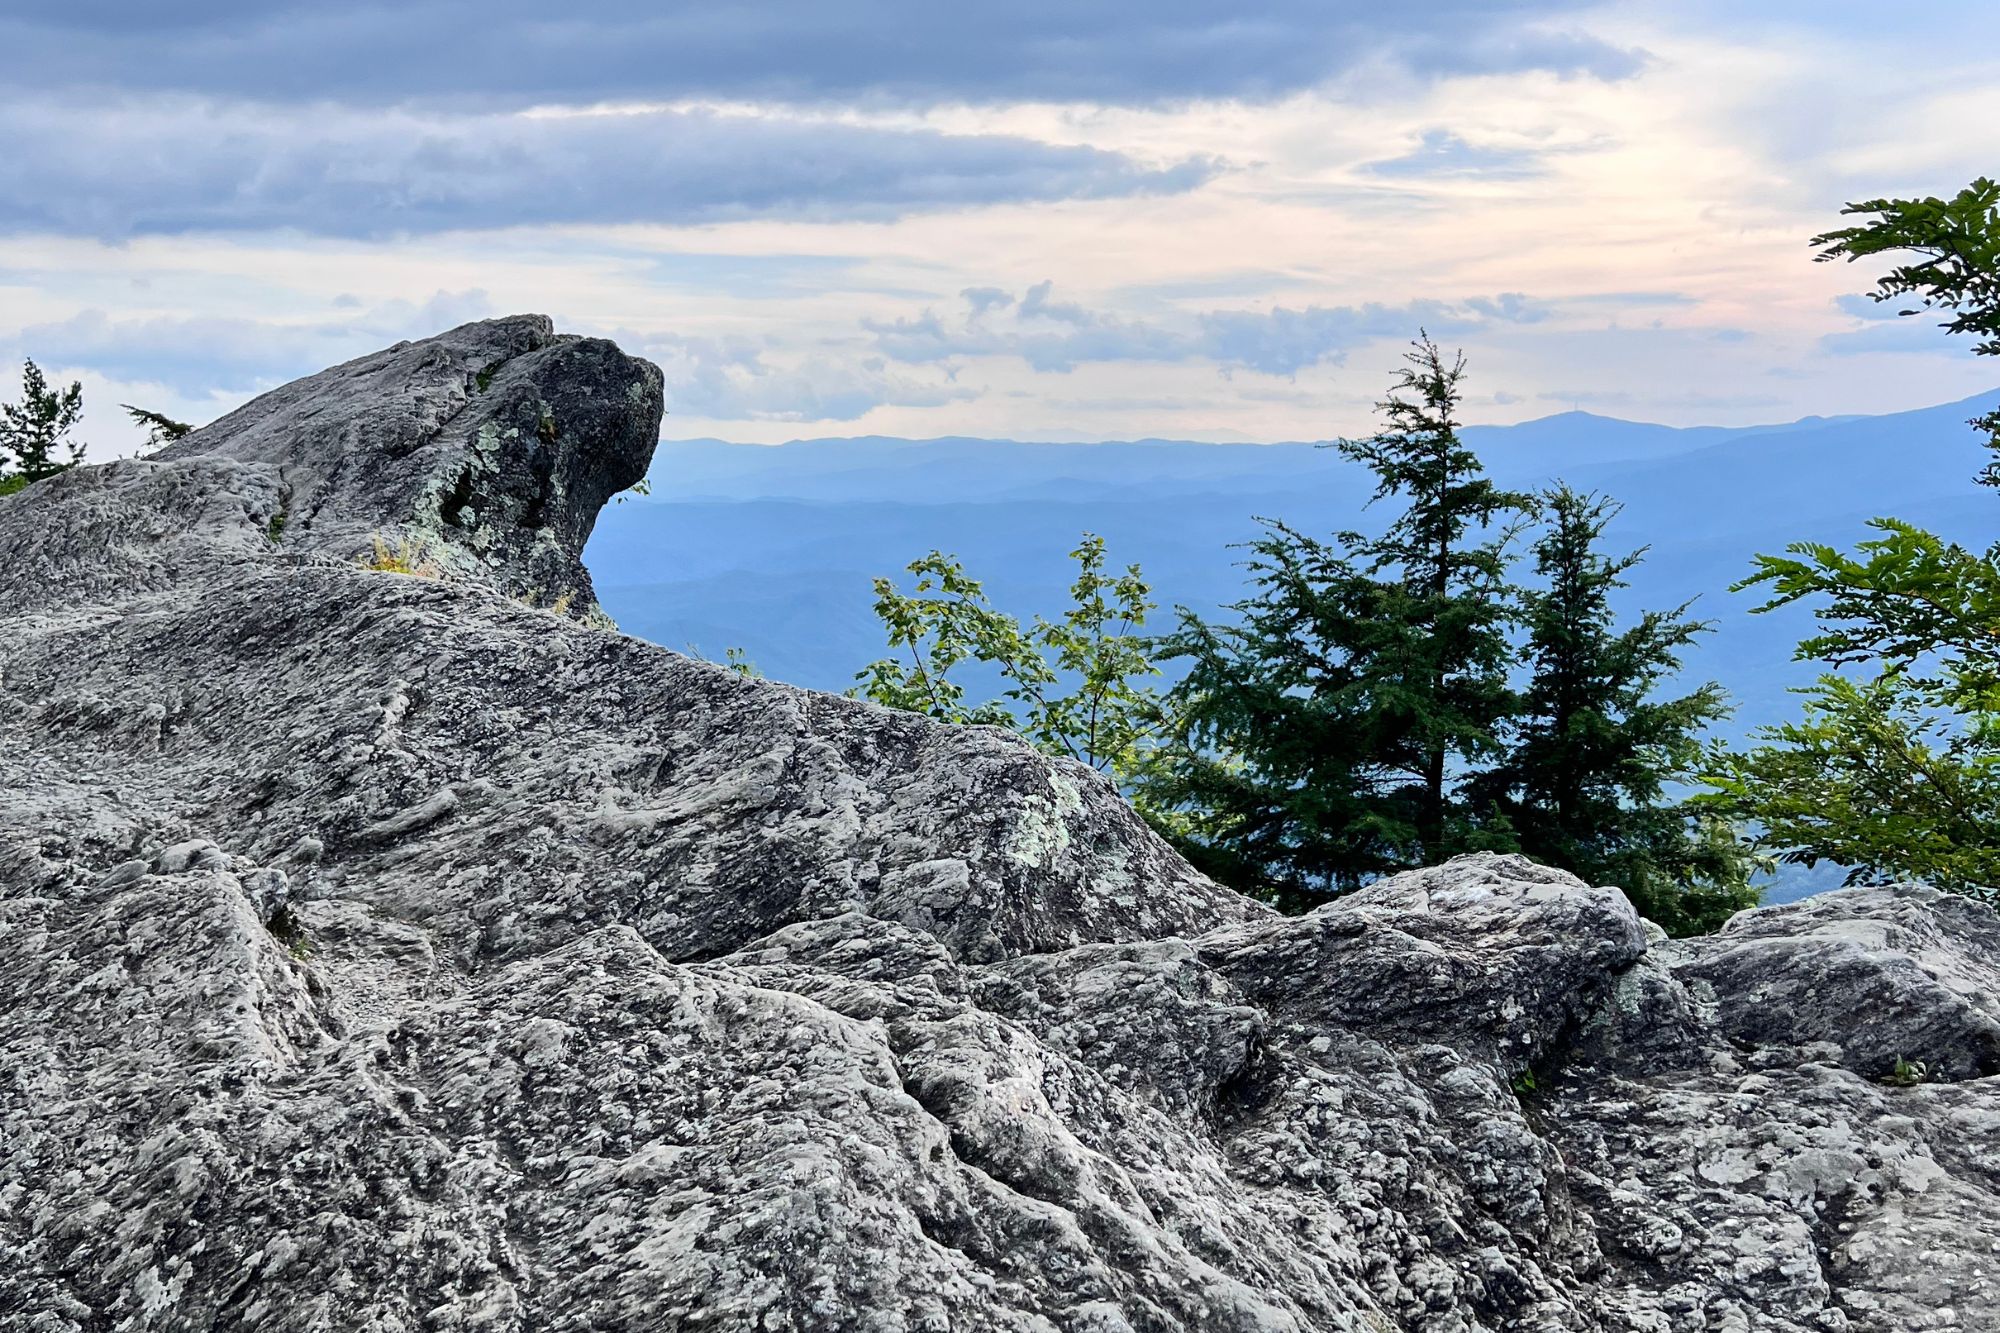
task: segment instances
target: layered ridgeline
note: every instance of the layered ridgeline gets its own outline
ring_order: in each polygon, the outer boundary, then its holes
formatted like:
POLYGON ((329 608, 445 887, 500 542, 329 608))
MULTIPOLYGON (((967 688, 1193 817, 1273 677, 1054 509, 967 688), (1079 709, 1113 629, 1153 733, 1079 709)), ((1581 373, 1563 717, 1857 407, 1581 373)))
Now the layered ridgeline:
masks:
MULTIPOLYGON (((738 646, 770 677, 837 691, 884 651, 870 583, 935 547, 958 555, 1001 605, 1021 616, 1062 613, 1076 569, 1066 556, 1086 529, 1106 537, 1112 564, 1140 563, 1163 605, 1184 604, 1208 616, 1246 592, 1237 544, 1258 535, 1257 515, 1284 520, 1310 535, 1381 524, 1387 514, 1363 509, 1376 479, 1335 452, 1308 444, 1241 445, 1151 441, 1106 445, 866 438, 759 447, 708 440, 666 442, 658 453, 655 494, 608 511, 588 555, 609 610, 628 631, 677 648, 692 644, 712 658, 738 646)), ((1718 734, 1736 738, 1797 713, 1789 688, 1811 682, 1819 667, 1789 660, 1813 622, 1805 608, 1754 617, 1761 596, 1725 591, 1751 572, 1751 555, 1809 539, 1846 547, 1870 518, 1893 513, 1947 537, 1985 545, 1992 498, 1971 480, 1985 456, 1966 418, 2000 405, 2000 395, 1884 417, 1805 420, 1778 427, 1669 429, 1574 412, 1512 427, 1470 427, 1463 435, 1500 486, 1531 491, 1559 478, 1625 504, 1606 537, 1608 549, 1651 548, 1620 601, 1630 611, 1694 602, 1692 613, 1717 625, 1685 655, 1688 682, 1720 681, 1739 706, 1718 734)))
POLYGON ((1671 944, 1642 925, 1622 895, 1513 858, 1477 857, 1390 879, 1300 918, 1280 918, 1203 880, 1160 843, 1097 775, 1016 740, 735 675, 606 628, 577 557, 604 500, 645 471, 662 405, 652 367, 527 317, 468 326, 288 385, 151 459, 80 468, 0 500, 0 1326, 34 1330, 1159 1330, 1900 1330, 1991 1327, 1999 1320, 2000 924, 1989 908, 1916 888, 1855 890, 1742 916, 1718 936, 1671 944))

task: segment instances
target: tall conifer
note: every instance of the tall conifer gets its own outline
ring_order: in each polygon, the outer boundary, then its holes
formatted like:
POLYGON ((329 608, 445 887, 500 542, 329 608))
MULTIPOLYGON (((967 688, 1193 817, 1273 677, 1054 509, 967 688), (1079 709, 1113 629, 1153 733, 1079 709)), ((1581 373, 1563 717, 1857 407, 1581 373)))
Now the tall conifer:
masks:
POLYGON ((1512 605, 1506 584, 1511 527, 1532 508, 1531 498, 1496 488, 1458 434, 1463 364, 1425 337, 1415 343, 1381 411, 1383 430, 1336 446, 1376 474, 1374 501, 1402 500, 1405 507, 1378 537, 1345 531, 1326 543, 1274 522, 1251 547, 1252 595, 1233 607, 1235 624, 1209 624, 1187 614, 1169 649, 1191 667, 1175 696, 1182 743, 1147 785, 1152 807, 1183 812, 1173 832, 1190 857, 1216 876, 1283 905, 1300 906, 1394 869, 1439 861, 1460 851, 1512 845, 1506 827, 1465 798, 1466 768, 1500 754, 1502 727, 1517 705, 1508 681, 1512 605))
POLYGON ((1503 814, 1525 853, 1596 883, 1622 886, 1644 914, 1677 934, 1713 928, 1758 897, 1747 883, 1753 863, 1726 824, 1696 817, 1670 793, 1673 784, 1699 767, 1704 729, 1730 711, 1720 688, 1711 682, 1679 697, 1654 697, 1680 666, 1679 653, 1712 627, 1687 616, 1687 606, 1645 613, 1621 631, 1611 598, 1645 551, 1611 557, 1601 551, 1602 535, 1619 508, 1607 499, 1558 486, 1544 498, 1546 526, 1532 548, 1540 586, 1521 591, 1528 683, 1507 756, 1472 783, 1476 799, 1503 814))

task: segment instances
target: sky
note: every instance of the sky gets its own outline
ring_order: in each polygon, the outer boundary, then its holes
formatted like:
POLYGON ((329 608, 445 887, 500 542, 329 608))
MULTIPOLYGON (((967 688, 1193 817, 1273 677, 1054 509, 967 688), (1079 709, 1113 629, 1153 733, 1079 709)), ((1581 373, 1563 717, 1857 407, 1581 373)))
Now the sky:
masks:
POLYGON ((668 438, 958 434, 1033 439, 1317 439, 1365 431, 1405 343, 1421 329, 1468 355, 1468 417, 1501 424, 1573 409, 1672 424, 1736 424, 1930 406, 2000 384, 2000 367, 1864 296, 1878 270, 1812 261, 1808 240, 1857 198, 1950 192, 2000 168, 2000 7, 1987 0, 1936 0, 1916 24, 1898 6, 1789 0, 1380 4, 1373 0, 938 5, 934 0, 574 1, 5 0, 1 14, 0 397, 25 356, 86 388, 84 435, 98 458, 135 447, 120 402, 204 422, 288 378, 474 318, 536 310, 659 362, 667 376, 668 438))

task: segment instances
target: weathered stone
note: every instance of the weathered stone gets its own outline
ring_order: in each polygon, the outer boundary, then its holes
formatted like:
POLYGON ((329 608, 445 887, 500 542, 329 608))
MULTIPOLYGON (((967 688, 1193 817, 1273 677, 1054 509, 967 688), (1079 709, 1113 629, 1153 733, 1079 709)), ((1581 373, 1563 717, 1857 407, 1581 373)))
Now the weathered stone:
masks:
POLYGON ((0 1327, 36 1330, 825 1329, 1153 1333, 1157 1330, 1966 1330, 2000 1326, 2000 1085, 1994 1082, 2000 927, 1989 908, 1915 889, 1856 890, 1741 917, 1715 938, 1669 943, 1643 927, 1622 895, 1510 857, 1479 856, 1390 880, 1302 918, 1281 919, 1208 883, 1148 832, 1100 776, 989 729, 959 728, 734 675, 602 628, 576 557, 600 503, 643 471, 659 413, 655 371, 521 318, 460 329, 293 384, 192 436, 164 458, 82 469, 0 500, 0 1327), (368 569, 378 539, 436 577, 368 569))

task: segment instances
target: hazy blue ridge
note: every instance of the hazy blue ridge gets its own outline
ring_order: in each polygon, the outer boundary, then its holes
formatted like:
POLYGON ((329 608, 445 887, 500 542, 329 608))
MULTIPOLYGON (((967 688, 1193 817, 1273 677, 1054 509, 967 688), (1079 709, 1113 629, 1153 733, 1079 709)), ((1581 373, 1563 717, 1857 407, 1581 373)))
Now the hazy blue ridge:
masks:
MULTIPOLYGON (((1149 440, 1101 445, 952 438, 923 441, 862 437, 754 447, 709 440, 663 442, 652 469, 653 494, 607 508, 586 554, 604 606, 629 633, 713 657, 740 646, 769 677, 839 691, 882 649, 869 582, 935 547, 959 555, 1001 606, 1023 616, 1059 613, 1074 569, 1066 556, 1084 530, 1103 534, 1117 563, 1139 561, 1158 592, 1163 629, 1175 604, 1209 615, 1242 594, 1239 543, 1255 534, 1257 515, 1283 519, 1311 533, 1374 525, 1368 476, 1333 451, 1304 442, 1260 445, 1149 440)), ((1534 487, 1559 477, 1625 503, 1611 536, 1617 545, 1651 547, 1624 597, 1632 609, 1693 603, 1717 628, 1688 659, 1688 679, 1721 681, 1738 703, 1725 736, 1794 715, 1790 690, 1816 671, 1790 654, 1810 619, 1796 611, 1754 617, 1755 594, 1728 592, 1756 554, 1805 539, 1847 545, 1864 537, 1868 518, 1891 514, 1980 546, 1994 539, 2000 499, 1971 482, 1986 456, 1966 419, 2000 404, 1998 391, 1962 402, 1887 416, 1825 419, 1746 428, 1670 428, 1571 412, 1515 426, 1470 428, 1467 437, 1502 484, 1534 487)), ((1814 890, 1838 882, 1822 874, 1798 880, 1814 890)))

